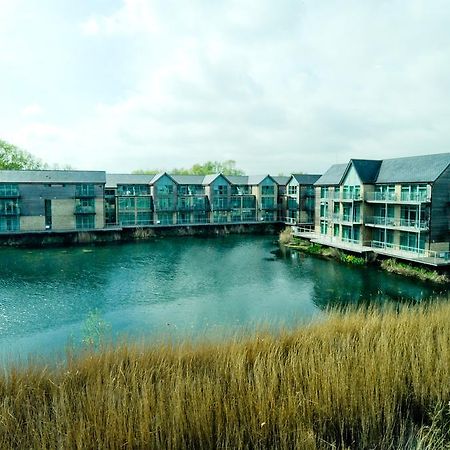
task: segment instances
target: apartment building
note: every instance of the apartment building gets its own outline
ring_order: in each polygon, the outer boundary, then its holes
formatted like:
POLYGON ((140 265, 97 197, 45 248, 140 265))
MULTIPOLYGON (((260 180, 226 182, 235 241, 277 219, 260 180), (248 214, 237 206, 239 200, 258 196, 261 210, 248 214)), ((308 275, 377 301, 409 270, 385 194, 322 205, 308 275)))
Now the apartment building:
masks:
POLYGON ((104 200, 105 172, 81 171, 35 170, 31 171, 24 170, 22 171, 0 171, 0 232, 34 231, 34 232, 55 230, 64 231, 94 229, 100 229, 104 227, 104 200))
POLYGON ((353 159, 347 164, 334 165, 321 177, 316 182, 315 233, 330 245, 338 246, 345 243, 389 253, 400 252, 404 254, 426 255, 449 251, 450 209, 450 153, 380 160, 365 160, 353 159))
POLYGON ((286 201, 285 205, 286 217, 286 222, 307 226, 312 226, 315 222, 315 189, 314 184, 320 177, 320 175, 304 174, 293 174, 288 181, 286 188, 286 201))

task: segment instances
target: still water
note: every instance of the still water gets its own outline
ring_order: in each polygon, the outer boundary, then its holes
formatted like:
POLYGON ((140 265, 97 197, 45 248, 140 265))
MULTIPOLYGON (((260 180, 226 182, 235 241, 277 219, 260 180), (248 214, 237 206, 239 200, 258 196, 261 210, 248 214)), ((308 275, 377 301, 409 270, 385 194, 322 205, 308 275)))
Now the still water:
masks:
POLYGON ((31 355, 54 355, 63 351, 70 339, 74 345, 82 342, 88 318, 94 311, 110 329, 113 336, 126 335, 131 338, 159 339, 162 335, 179 338, 203 335, 220 336, 263 323, 288 326, 320 319, 328 306, 349 303, 391 301, 420 301, 436 294, 430 285, 387 274, 375 268, 360 268, 290 252, 281 252, 273 237, 228 236, 213 238, 170 238, 138 243, 99 247, 20 250, 0 249, 0 360, 25 358, 31 355))

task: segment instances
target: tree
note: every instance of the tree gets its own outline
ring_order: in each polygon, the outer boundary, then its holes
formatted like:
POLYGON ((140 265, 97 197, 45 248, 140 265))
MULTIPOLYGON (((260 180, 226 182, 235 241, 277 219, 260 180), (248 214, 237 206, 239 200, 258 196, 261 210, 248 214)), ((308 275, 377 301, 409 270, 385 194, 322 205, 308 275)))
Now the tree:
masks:
POLYGON ((25 151, 20 149, 16 146, 0 139, 0 170, 9 170, 38 169, 42 169, 47 166, 39 159, 35 157, 31 154, 25 151))
MULTIPOLYGON (((202 164, 195 164, 190 168, 176 168, 169 172, 172 174, 183 175, 206 175, 216 173, 222 173, 225 175, 244 175, 244 172, 241 170, 236 168, 236 161, 232 160, 227 160, 223 162, 215 161, 208 161, 202 164)), ((152 174, 164 171, 144 170, 136 170, 132 173, 139 174, 152 174)))

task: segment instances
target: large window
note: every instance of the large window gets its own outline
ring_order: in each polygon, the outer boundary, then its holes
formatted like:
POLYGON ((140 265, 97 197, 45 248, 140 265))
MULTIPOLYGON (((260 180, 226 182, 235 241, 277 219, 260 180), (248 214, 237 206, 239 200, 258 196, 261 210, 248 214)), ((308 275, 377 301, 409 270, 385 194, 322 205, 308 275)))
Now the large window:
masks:
POLYGON ((271 209, 275 208, 275 201, 274 197, 261 197, 261 208, 264 209, 271 209))
POLYGON ((172 195, 174 192, 174 186, 172 185, 157 185, 156 191, 159 196, 166 195, 172 195))
POLYGON ((3 216, 1 217, 0 218, 0 230, 1 232, 10 231, 19 231, 20 229, 20 220, 18 216, 3 216))
POLYGON ((271 185, 267 186, 263 185, 262 188, 261 192, 263 196, 266 195, 274 195, 275 193, 275 186, 271 185))
POLYGON ((16 215, 20 214, 19 204, 17 199, 0 199, 0 215, 16 215))
POLYGON ((117 189, 118 195, 123 196, 140 196, 149 195, 150 193, 150 186, 148 185, 132 184, 134 185, 118 185, 117 189))
POLYGON ((95 216, 93 215, 77 215, 76 218, 76 228, 79 229, 93 229, 95 226, 95 216))
POLYGON ((75 196, 78 197, 95 197, 95 191, 94 184, 77 184, 76 187, 75 196))

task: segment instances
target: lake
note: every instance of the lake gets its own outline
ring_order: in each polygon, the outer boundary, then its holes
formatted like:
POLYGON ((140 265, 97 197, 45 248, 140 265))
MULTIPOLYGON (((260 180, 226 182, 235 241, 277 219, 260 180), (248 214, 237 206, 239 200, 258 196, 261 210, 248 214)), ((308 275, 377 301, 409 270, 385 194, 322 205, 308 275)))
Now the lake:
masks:
POLYGON ((164 336, 180 339, 205 335, 222 337, 264 323, 273 327, 294 325, 321 319, 329 306, 365 303, 420 301, 438 295, 431 285, 389 274, 375 268, 350 267, 344 264, 288 251, 281 252, 274 236, 234 236, 212 238, 164 238, 150 241, 98 247, 86 247, 34 249, 0 249, 0 359, 15 359, 38 355, 62 354, 69 341, 78 346, 86 336, 86 327, 93 317, 106 325, 114 337, 125 335, 131 338, 159 339, 164 336))

